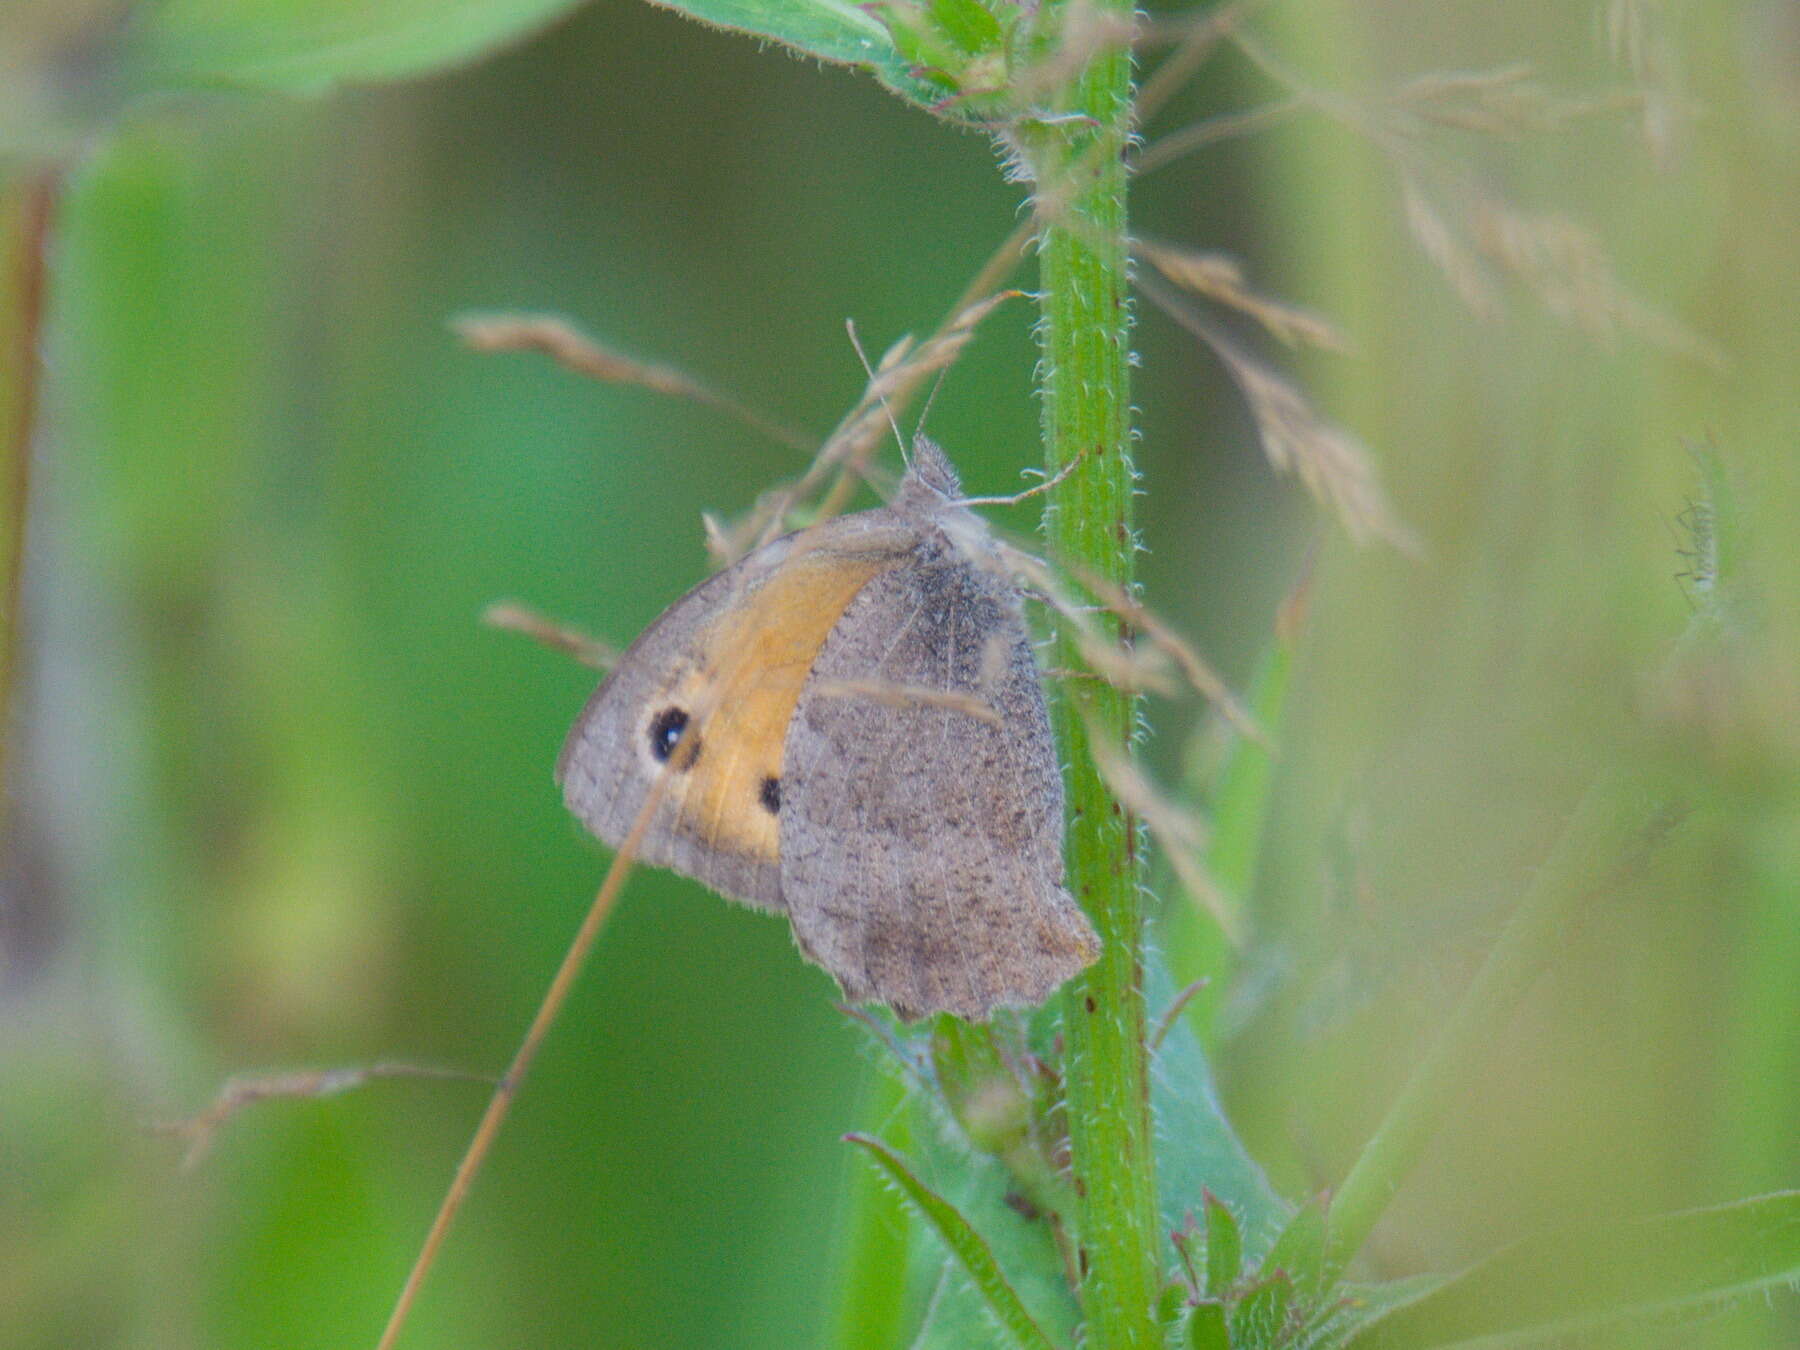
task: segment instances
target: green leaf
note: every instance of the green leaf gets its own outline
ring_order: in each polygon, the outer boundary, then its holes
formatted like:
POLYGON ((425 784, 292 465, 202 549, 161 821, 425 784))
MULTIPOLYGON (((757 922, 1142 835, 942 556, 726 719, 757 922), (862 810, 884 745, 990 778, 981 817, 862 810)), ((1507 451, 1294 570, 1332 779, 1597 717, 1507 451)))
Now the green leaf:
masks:
POLYGON ((994 15, 977 0, 931 0, 930 10, 940 29, 966 52, 973 54, 985 52, 998 47, 1003 39, 1002 29, 994 15))
POLYGON ((1326 1231, 1326 1217, 1320 1202, 1315 1199, 1307 1202, 1290 1220, 1262 1262, 1262 1270, 1270 1275, 1283 1271, 1291 1278, 1296 1293, 1303 1302, 1311 1302, 1320 1292, 1326 1231))
MULTIPOLYGON (((948 1029, 955 1019, 940 1018, 929 1041, 901 1049, 908 1062, 925 1065, 943 1093, 925 1092, 912 1096, 913 1168, 931 1190, 949 1202, 988 1243, 1001 1270, 1035 1321, 1054 1342, 1072 1343, 1081 1317, 1073 1291, 1073 1252, 1067 1237, 1074 1198, 1065 1176, 1049 1160, 1067 1155, 1067 1136, 1060 1109, 1060 1082, 1044 1067, 1060 1028, 1054 1008, 1041 1009, 1030 1026, 997 1023, 985 1028, 948 1029), (970 1080, 963 1071, 978 1067, 992 1051, 1014 1066, 1037 1064, 1042 1072, 1027 1083, 1034 1120, 1027 1139, 994 1156, 973 1148, 948 1099, 954 1092, 944 1073, 970 1080)), ((914 1350, 958 1350, 995 1341, 994 1316, 957 1261, 935 1239, 917 1246, 922 1274, 935 1284, 924 1326, 911 1344, 914 1350)))
MULTIPOLYGON (((1014 1207, 1020 1194, 1011 1187, 1005 1169, 987 1159, 961 1153, 969 1165, 961 1171, 949 1168, 945 1175, 958 1189, 937 1188, 987 1241, 1001 1270, 1033 1318, 1051 1340, 1061 1345, 1074 1342, 1080 1314, 1047 1216, 1033 1216, 1014 1207)), ((931 1301, 927 1322, 909 1345, 912 1350, 963 1350, 967 1346, 992 1344, 995 1339, 994 1315, 980 1292, 953 1256, 944 1256, 934 1277, 942 1286, 931 1301)), ((935 1150, 923 1142, 916 1156, 921 1165, 935 1150)), ((925 1243, 926 1255, 944 1250, 938 1242, 925 1243)))
POLYGON ((1031 1100, 1001 1056, 991 1026, 975 1026, 947 1014, 936 1018, 930 1040, 933 1067, 947 1108, 973 1146, 981 1152, 1005 1159, 1029 1143, 1031 1100))
POLYGON ((1784 1192, 1717 1207, 1607 1224, 1586 1224, 1519 1242, 1419 1296, 1367 1322, 1344 1343, 1344 1350, 1487 1350, 1543 1344, 1610 1323, 1655 1318, 1661 1324, 1778 1286, 1800 1283, 1800 1192, 1784 1192))
POLYGON ((134 31, 128 59, 142 85, 161 90, 221 87, 292 93, 316 93, 341 82, 366 83, 416 76, 470 62, 503 45, 539 29, 576 7, 580 0, 167 0, 148 8, 134 31))
POLYGON ((1193 1350, 1230 1350, 1231 1344, 1224 1305, 1214 1300, 1207 1300, 1196 1305, 1192 1310, 1188 1325, 1188 1342, 1193 1350))
POLYGON ((1342 1284, 1332 1287, 1330 1301, 1314 1311, 1305 1336, 1297 1343, 1307 1350, 1340 1350, 1350 1335, 1400 1305, 1411 1302, 1445 1283, 1447 1276, 1432 1273, 1372 1284, 1342 1284))
POLYGON ((1280 1273, 1259 1283, 1246 1294, 1233 1311, 1229 1322, 1230 1344, 1238 1350, 1260 1350, 1278 1345, 1293 1302, 1293 1283, 1285 1273, 1280 1273))
POLYGON ((1209 1191, 1204 1196, 1206 1232, 1206 1293, 1213 1298, 1224 1298, 1236 1283, 1242 1269, 1242 1242, 1238 1224, 1229 1207, 1209 1191))
POLYGON ((953 1259, 945 1258, 939 1264, 927 1303, 925 1317, 917 1335, 909 1341, 893 1341, 894 1346, 904 1345, 909 1350, 963 1350, 967 1347, 987 1347, 997 1342, 993 1314, 978 1290, 969 1282, 953 1259))
POLYGON ((954 1206, 923 1184, 905 1160, 879 1140, 866 1135, 850 1134, 845 1139, 866 1149, 889 1178, 898 1184, 943 1242, 963 1273, 982 1295, 990 1312, 1013 1344, 1027 1350, 1054 1350, 1054 1344, 1034 1319, 1000 1267, 989 1244, 954 1206))
MULTIPOLYGON (((1286 1208, 1234 1132, 1216 1095, 1208 1065, 1193 1030, 1182 1020, 1172 1027, 1151 1062, 1152 1109, 1162 1219, 1168 1232, 1183 1226, 1189 1215, 1209 1194, 1229 1205, 1244 1233, 1244 1248, 1261 1251, 1286 1221, 1286 1208)), ((1170 999, 1169 979, 1158 963, 1152 963, 1148 975, 1148 995, 1153 1007, 1170 999)))
POLYGON ((812 57, 869 71, 892 91, 923 107, 935 109, 943 100, 946 90, 914 71, 914 61, 903 55, 883 19, 851 0, 651 0, 712 26, 776 41, 812 57))

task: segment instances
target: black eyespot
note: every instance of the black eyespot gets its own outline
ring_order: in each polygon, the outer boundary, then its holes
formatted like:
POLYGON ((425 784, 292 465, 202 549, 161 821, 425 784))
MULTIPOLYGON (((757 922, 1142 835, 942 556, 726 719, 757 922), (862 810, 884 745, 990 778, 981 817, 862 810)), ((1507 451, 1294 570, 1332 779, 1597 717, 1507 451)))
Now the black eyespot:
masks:
POLYGON ((762 781, 759 794, 760 804, 771 814, 778 814, 780 807, 780 779, 775 776, 765 776, 762 781))
MULTIPOLYGON (((666 762, 678 744, 689 721, 688 713, 684 709, 672 706, 659 711, 649 724, 648 733, 651 754, 658 762, 666 762)), ((689 766, 695 756, 689 755, 689 766)))

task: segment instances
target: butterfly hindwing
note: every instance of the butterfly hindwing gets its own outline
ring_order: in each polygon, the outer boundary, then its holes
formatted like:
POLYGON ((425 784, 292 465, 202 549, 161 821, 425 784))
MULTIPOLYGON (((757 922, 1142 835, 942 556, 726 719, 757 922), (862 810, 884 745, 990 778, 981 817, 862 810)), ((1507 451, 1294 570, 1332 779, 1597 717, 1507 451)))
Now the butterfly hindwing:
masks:
POLYGON ((863 587, 823 644, 789 730, 781 798, 781 885, 798 944, 836 977, 851 1000, 888 1002, 905 1018, 940 1010, 980 1019, 997 1005, 1033 1005, 1091 960, 1099 948, 1091 926, 1062 886, 1062 793, 1057 758, 1029 641, 1012 587, 989 567, 939 534, 926 537, 906 564, 881 573, 863 587))

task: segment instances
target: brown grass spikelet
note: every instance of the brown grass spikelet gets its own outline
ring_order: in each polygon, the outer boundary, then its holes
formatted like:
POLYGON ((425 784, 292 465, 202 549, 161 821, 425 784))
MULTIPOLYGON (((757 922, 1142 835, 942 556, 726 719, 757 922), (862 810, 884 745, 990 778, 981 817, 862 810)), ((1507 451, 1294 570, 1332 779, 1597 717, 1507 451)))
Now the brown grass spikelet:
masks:
POLYGON ((1174 284, 1249 317, 1282 342, 1290 346, 1306 344, 1337 352, 1348 351, 1348 341, 1331 322, 1312 312, 1262 295, 1250 289, 1240 262, 1223 252, 1190 250, 1140 237, 1134 241, 1134 252, 1174 284))

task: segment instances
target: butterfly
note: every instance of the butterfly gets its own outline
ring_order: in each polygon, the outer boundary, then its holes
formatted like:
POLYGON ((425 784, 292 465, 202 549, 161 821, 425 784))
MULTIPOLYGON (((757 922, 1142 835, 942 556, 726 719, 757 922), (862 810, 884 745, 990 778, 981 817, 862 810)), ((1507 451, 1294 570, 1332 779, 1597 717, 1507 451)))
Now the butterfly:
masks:
POLYGON ((567 806, 601 841, 620 847, 655 795, 638 854, 745 904, 786 914, 800 953, 832 974, 850 1001, 885 1003, 906 1021, 943 1011, 979 1021, 1001 1006, 1034 1006, 1099 955, 1099 938, 1063 884, 1063 798, 1058 759, 1018 592, 983 521, 962 503, 959 479, 945 452, 921 435, 897 492, 885 507, 835 518, 766 543, 675 601, 628 649, 579 714, 555 770, 567 806))

